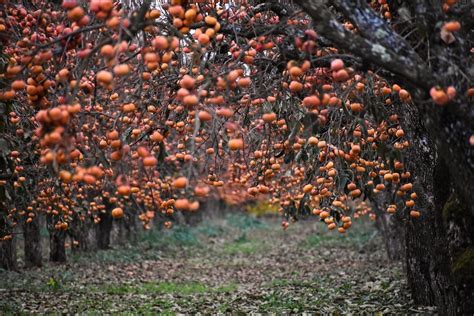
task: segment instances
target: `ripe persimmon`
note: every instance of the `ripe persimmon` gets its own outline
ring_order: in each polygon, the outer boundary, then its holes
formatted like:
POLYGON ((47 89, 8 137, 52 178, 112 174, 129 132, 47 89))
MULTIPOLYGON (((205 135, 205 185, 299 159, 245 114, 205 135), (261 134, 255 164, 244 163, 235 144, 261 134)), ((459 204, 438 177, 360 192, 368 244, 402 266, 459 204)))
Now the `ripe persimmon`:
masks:
POLYGON ((114 74, 118 76, 124 76, 130 73, 130 68, 128 64, 118 64, 120 65, 116 65, 113 69, 114 74))
POLYGON ((207 25, 211 26, 215 26, 217 22, 217 19, 215 17, 211 16, 207 15, 209 16, 206 16, 204 20, 207 25))
POLYGON ((275 113, 271 112, 272 113, 267 113, 263 114, 262 118, 264 122, 269 123, 276 121, 277 117, 277 115, 275 113))
POLYGON ((238 150, 243 149, 244 145, 243 139, 239 138, 234 138, 236 139, 230 139, 228 143, 229 149, 233 150, 234 151, 238 150))
POLYGON ((190 208, 190 203, 188 199, 184 199, 185 198, 181 199, 177 199, 174 204, 175 208, 179 210, 189 210, 190 208))
POLYGON ((209 112, 202 110, 204 111, 199 111, 198 116, 199 120, 205 122, 212 120, 212 116, 209 112))
POLYGON ((183 104, 189 107, 195 106, 199 104, 199 98, 195 95, 190 94, 190 95, 185 96, 183 99, 183 104))
POLYGON ((97 73, 96 77, 98 81, 104 84, 109 84, 112 82, 113 78, 113 74, 107 71, 103 70, 97 73))
POLYGON ((119 208, 114 208, 111 213, 112 217, 116 219, 119 219, 123 217, 124 216, 124 212, 123 209, 118 207, 119 208))
POLYGON ((442 26, 442 30, 443 29, 449 32, 456 32, 460 30, 461 29, 461 25, 460 22, 456 21, 449 21, 451 22, 447 22, 442 26))
POLYGON ((330 67, 332 71, 338 71, 344 68, 344 62, 340 59, 336 59, 331 62, 331 67, 330 67))
POLYGON ((177 189, 184 189, 188 184, 188 179, 185 177, 180 177, 178 178, 177 178, 173 181, 172 186, 177 189))
POLYGON ((318 96, 314 95, 306 97, 303 100, 303 106, 311 108, 314 108, 319 106, 321 102, 318 96))
POLYGON ((441 106, 445 105, 449 102, 449 98, 447 94, 441 89, 438 89, 434 87, 430 89, 430 94, 433 100, 437 105, 441 106))
POLYGON ((127 196, 131 194, 131 187, 128 185, 120 185, 117 189, 118 194, 123 196, 127 196))
POLYGON ((189 89, 193 89, 195 84, 195 79, 192 77, 188 75, 184 75, 182 79, 180 81, 180 85, 182 88, 189 89))

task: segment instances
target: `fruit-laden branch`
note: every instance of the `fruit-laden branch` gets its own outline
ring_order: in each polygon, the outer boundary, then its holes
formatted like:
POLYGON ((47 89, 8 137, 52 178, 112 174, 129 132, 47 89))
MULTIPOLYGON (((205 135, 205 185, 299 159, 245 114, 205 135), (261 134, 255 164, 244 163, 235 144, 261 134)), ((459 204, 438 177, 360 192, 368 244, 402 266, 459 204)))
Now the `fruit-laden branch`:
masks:
MULTIPOLYGON (((390 73, 394 73, 396 81, 402 84, 408 83, 426 92, 438 84, 443 86, 446 81, 444 77, 440 79, 425 63, 420 61, 420 57, 409 44, 394 31, 362 0, 329 0, 337 11, 340 12, 358 28, 358 34, 347 31, 331 12, 325 0, 294 0, 313 20, 316 31, 334 43, 335 46, 360 57, 368 63, 378 65, 390 73)), ((450 162, 449 166, 450 172, 456 183, 457 188, 463 197, 466 204, 473 205, 474 201, 471 190, 466 188, 465 183, 472 183, 474 176, 474 147, 469 144, 469 140, 472 134, 472 129, 474 113, 465 95, 459 94, 449 107, 428 112, 424 112, 423 118, 429 133, 437 146, 437 153, 446 161, 450 162)), ((430 5, 425 1, 420 0, 409 4, 417 17, 422 17, 422 23, 428 32, 434 31, 435 26, 442 14, 436 6, 430 5), (433 6, 433 10, 428 9, 433 6)), ((464 49, 466 40, 458 36, 458 46, 445 48, 441 46, 435 60, 437 73, 447 73, 453 62, 446 62, 454 52, 463 53, 468 49, 464 49)), ((424 100, 418 100, 417 107, 423 111, 424 100)), ((462 20, 462 23, 467 29, 472 22, 462 20)), ((460 88, 465 84, 458 84, 460 88)), ((474 215, 474 208, 471 209, 474 215)))
MULTIPOLYGON (((396 49, 383 45, 387 44, 387 40, 380 41, 381 35, 372 36, 368 39, 353 33, 345 29, 337 20, 322 0, 295 0, 295 3, 299 5, 315 22, 315 28, 317 32, 329 39, 338 47, 348 51, 362 58, 368 62, 382 67, 398 76, 401 82, 407 82, 426 91, 434 85, 427 69, 423 63, 419 63, 417 58, 412 58, 412 56, 403 56, 398 53, 396 49)), ((356 20, 361 24, 369 24, 373 21, 362 22, 363 14, 356 20)), ((370 29, 364 31, 370 32, 370 29)))

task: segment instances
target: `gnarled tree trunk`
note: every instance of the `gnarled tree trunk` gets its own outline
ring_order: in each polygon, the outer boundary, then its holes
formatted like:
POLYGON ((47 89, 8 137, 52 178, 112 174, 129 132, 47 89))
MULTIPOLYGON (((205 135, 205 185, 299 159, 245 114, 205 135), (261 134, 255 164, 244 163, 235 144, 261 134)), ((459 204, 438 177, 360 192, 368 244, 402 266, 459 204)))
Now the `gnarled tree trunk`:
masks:
POLYGON ((426 305, 437 305, 441 314, 462 314, 474 312, 474 278, 473 218, 469 210, 469 204, 461 202, 458 180, 451 175, 450 170, 442 156, 437 153, 441 149, 433 142, 429 138, 420 114, 415 108, 408 108, 404 116, 404 125, 412 144, 411 148, 406 152, 407 169, 413 172, 415 181, 414 186, 418 196, 416 207, 422 212, 422 217, 406 221, 403 226, 406 240, 406 268, 408 281, 415 302, 426 305))
POLYGON ((432 199, 425 202, 433 207, 423 221, 415 221, 409 222, 406 228, 407 234, 407 264, 408 282, 413 291, 413 296, 416 302, 422 304, 439 306, 441 314, 474 314, 474 277, 473 218, 469 216, 468 206, 462 201, 452 183, 451 176, 444 160, 439 158, 432 177, 432 199))

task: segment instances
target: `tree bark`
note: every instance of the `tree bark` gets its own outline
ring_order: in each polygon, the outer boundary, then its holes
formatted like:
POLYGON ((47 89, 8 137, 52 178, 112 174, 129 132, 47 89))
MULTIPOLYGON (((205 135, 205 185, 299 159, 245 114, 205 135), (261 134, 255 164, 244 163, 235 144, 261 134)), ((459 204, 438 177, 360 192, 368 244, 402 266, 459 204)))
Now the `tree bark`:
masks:
POLYGON ((17 270, 16 257, 16 253, 15 240, 13 237, 13 239, 6 241, 0 241, 0 268, 7 270, 17 270))
POLYGON ((403 125, 412 144, 411 148, 405 153, 406 167, 413 173, 414 189, 418 195, 416 206, 423 214, 420 218, 407 220, 403 225, 406 241, 406 267, 408 282, 415 302, 419 304, 438 306, 440 314, 472 314, 474 310, 474 277, 474 252, 473 243, 474 239, 473 220, 470 210, 471 206, 464 201, 458 191, 459 183, 455 184, 456 178, 452 176, 446 162, 442 156, 438 154, 439 147, 429 139, 420 114, 416 108, 410 106, 405 113, 403 125))
POLYGON ((432 177, 432 199, 423 202, 432 206, 431 212, 427 213, 422 221, 418 220, 408 222, 407 229, 407 268, 408 282, 416 302, 421 304, 438 306, 440 314, 474 314, 474 274, 473 219, 469 215, 468 207, 462 202, 451 181, 451 176, 444 160, 439 158, 432 177))
POLYGON ((392 260, 401 260, 405 258, 405 231, 401 214, 387 214, 386 209, 387 205, 390 204, 385 194, 380 193, 373 202, 373 206, 376 214, 376 223, 377 229, 381 232, 387 253, 388 258, 392 260))
POLYGON ((101 250, 109 249, 110 247, 110 238, 112 227, 112 222, 113 220, 111 214, 111 208, 110 210, 108 206, 105 211, 105 212, 99 214, 100 221, 97 225, 96 230, 96 237, 97 245, 98 249, 103 249, 101 250))
MULTIPOLYGON (((16 253, 15 240, 12 236, 10 240, 0 239, 0 268, 11 270, 17 270, 16 259, 16 253)), ((7 199, 8 195, 5 186, 1 184, 0 189, 0 238, 3 238, 8 235, 11 235, 12 231, 8 218, 7 199)), ((8 162, 6 158, 0 155, 0 173, 7 173, 8 169, 8 162)), ((4 125, 0 123, 0 129, 3 129, 4 125)))
POLYGON ((89 241, 89 232, 91 229, 91 225, 87 217, 83 220, 80 219, 80 216, 76 216, 73 221, 71 226, 68 232, 72 240, 72 246, 71 248, 74 253, 80 252, 84 252, 88 251, 90 246, 89 241))
MULTIPOLYGON (((17 270, 16 259, 16 253, 15 240, 12 236, 10 240, 0 239, 0 268, 8 270, 17 270)), ((5 206, 6 194, 4 186, 0 186, 0 238, 11 234, 11 229, 12 229, 9 225, 7 218, 7 210, 5 206)), ((5 169, 6 162, 0 158, 0 171, 4 171, 5 169)))
POLYGON ((25 263, 25 268, 38 267, 42 267, 42 248, 40 232, 40 219, 37 215, 32 222, 24 224, 24 241, 25 263))
POLYGON ((65 244, 66 236, 66 232, 62 231, 54 230, 50 232, 50 261, 52 262, 56 262, 61 263, 66 262, 66 251, 65 244))
POLYGON ((124 219, 125 226, 126 230, 126 240, 130 242, 135 242, 140 228, 140 224, 137 219, 137 216, 132 215, 125 218, 124 219))

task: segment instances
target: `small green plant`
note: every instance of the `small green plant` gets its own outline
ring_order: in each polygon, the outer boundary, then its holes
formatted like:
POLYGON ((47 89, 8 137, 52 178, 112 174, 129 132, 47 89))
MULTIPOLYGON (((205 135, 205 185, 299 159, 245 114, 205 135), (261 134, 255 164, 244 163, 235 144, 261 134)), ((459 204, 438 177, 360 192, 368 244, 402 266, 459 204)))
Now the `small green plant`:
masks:
POLYGON ((56 291, 60 289, 61 287, 60 283, 53 277, 50 277, 50 278, 47 283, 47 286, 54 291, 56 291))

